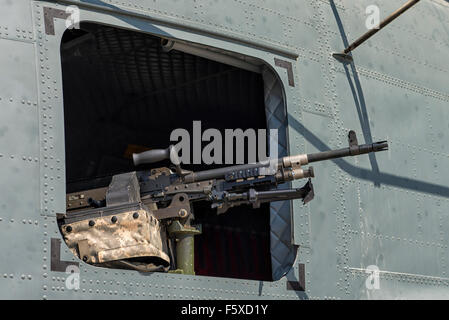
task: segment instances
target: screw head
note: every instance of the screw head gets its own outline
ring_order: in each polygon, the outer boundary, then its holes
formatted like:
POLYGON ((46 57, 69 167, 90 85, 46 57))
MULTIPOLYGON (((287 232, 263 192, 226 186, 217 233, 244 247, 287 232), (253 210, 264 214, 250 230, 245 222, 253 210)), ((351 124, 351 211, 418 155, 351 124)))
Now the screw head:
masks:
POLYGON ((114 216, 111 218, 111 222, 114 223, 118 222, 116 221, 118 220, 116 216, 114 216))
POLYGON ((133 214, 133 218, 135 219, 139 218, 139 214, 140 213, 136 212, 133 214))
POLYGON ((72 230, 73 230, 71 226, 67 226, 66 229, 66 231, 70 233, 72 230))
POLYGON ((188 214, 187 210, 185 209, 180 209, 178 213, 181 218, 186 218, 188 214))
POLYGON ((95 225, 95 221, 91 220, 89 222, 89 226, 92 227, 95 225))

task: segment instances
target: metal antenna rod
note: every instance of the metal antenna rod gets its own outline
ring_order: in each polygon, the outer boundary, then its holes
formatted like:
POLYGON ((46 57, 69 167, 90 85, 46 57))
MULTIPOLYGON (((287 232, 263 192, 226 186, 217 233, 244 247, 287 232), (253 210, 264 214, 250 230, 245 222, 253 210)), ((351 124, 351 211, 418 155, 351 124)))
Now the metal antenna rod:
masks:
POLYGON ((369 31, 363 35, 346 48, 342 53, 338 54, 334 54, 334 56, 347 56, 351 52, 382 29, 409 9, 421 0, 410 0, 391 15, 381 22, 378 29, 373 29, 369 31))

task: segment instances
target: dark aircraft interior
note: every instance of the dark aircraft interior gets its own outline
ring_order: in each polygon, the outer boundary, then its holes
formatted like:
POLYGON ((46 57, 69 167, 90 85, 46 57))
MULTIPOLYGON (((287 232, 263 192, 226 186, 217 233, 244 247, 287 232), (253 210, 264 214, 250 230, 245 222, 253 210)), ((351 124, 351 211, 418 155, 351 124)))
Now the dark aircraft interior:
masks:
MULTIPOLYGON (((202 120, 202 129, 215 128, 220 130, 240 128, 244 130, 250 128, 267 129, 267 122, 264 106, 264 84, 262 75, 201 57, 175 50, 166 53, 161 46, 161 39, 152 35, 85 22, 79 30, 67 30, 62 38, 61 55, 63 78, 66 162, 66 193, 108 186, 114 174, 169 166, 168 162, 138 167, 133 166, 131 153, 151 149, 167 148, 170 144, 170 133, 178 127, 192 131, 192 121, 202 120)), ((233 208, 225 214, 218 216, 207 204, 194 207, 195 220, 202 225, 202 234, 195 237, 195 274, 201 276, 211 276, 270 281, 272 277, 270 247, 270 205, 264 205, 259 209, 244 207, 233 208)), ((188 165, 184 168, 197 171, 213 168, 213 166, 188 165)))

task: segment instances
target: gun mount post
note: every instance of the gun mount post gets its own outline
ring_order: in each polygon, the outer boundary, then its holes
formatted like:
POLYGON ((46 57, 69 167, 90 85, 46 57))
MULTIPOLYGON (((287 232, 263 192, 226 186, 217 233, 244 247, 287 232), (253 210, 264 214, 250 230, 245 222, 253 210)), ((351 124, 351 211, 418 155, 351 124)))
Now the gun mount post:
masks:
POLYGON ((169 235, 175 237, 176 241, 176 264, 178 271, 182 272, 182 274, 191 275, 195 275, 194 266, 194 237, 202 233, 198 228, 191 226, 187 224, 183 224, 178 220, 174 220, 168 229, 169 235))

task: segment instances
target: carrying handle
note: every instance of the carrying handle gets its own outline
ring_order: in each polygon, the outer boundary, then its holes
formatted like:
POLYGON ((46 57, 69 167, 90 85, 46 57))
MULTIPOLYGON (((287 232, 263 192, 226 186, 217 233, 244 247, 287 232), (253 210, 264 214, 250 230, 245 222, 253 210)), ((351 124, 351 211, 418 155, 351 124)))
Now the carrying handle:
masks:
POLYGON ((174 146, 170 146, 169 148, 165 149, 156 149, 148 151, 138 154, 133 154, 133 161, 135 166, 146 164, 150 164, 159 162, 170 159, 172 163, 176 165, 179 164, 179 160, 178 155, 174 146))

